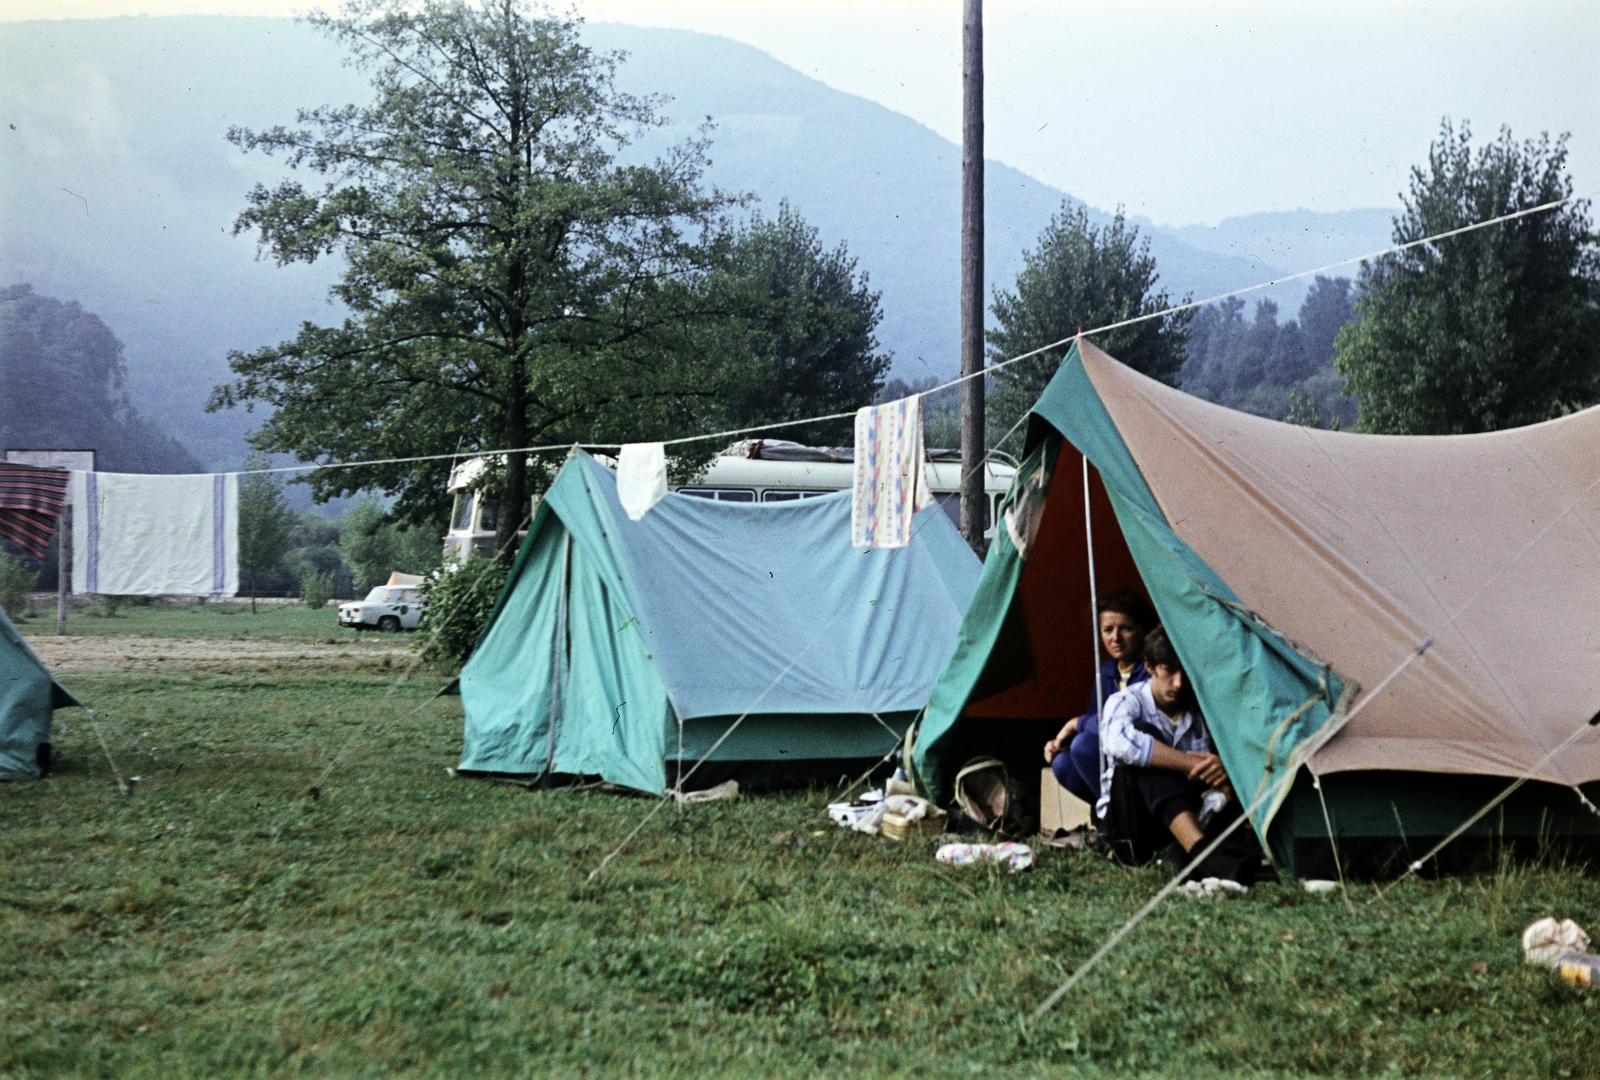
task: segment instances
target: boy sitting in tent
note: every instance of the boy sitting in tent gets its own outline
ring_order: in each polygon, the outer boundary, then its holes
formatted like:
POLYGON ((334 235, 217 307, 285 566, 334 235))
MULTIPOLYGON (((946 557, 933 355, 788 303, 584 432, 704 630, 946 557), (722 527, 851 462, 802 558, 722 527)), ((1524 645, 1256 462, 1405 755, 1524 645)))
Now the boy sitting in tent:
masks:
POLYGON ((1102 833, 1118 858, 1133 864, 1145 863, 1175 841, 1187 854, 1204 838, 1206 827, 1230 821, 1240 810, 1221 760, 1215 751, 1180 661, 1164 630, 1157 626, 1144 641, 1144 660, 1149 680, 1128 687, 1107 701, 1101 729, 1103 769, 1095 813, 1102 833))
POLYGON ((1141 596, 1125 588, 1106 597, 1097 607, 1101 644, 1109 658, 1100 667, 1098 692, 1092 692, 1084 714, 1069 720, 1044 748, 1044 757, 1059 784, 1093 808, 1100 800, 1102 763, 1100 749, 1101 710, 1117 693, 1149 678, 1142 658, 1146 634, 1157 624, 1154 612, 1141 596))

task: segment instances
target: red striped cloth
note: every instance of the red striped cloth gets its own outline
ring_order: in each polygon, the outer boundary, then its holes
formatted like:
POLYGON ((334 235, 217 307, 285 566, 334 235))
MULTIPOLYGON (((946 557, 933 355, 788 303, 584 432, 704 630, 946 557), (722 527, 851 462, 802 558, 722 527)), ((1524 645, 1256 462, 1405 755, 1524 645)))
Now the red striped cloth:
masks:
POLYGON ((45 469, 0 462, 0 536, 15 543, 37 558, 43 558, 62 512, 69 476, 67 470, 45 469))

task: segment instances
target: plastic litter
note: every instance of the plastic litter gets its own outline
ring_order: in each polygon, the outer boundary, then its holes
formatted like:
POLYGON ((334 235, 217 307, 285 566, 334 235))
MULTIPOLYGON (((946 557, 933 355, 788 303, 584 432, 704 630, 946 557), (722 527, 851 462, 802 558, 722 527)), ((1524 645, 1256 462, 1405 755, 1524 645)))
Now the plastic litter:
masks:
POLYGON ((1563 980, 1572 985, 1584 988, 1600 987, 1600 956, 1583 952, 1575 952, 1563 955, 1555 965, 1556 970, 1563 980))
POLYGON ((1591 939, 1576 923, 1569 919, 1558 921, 1552 917, 1537 921, 1527 927, 1522 934, 1522 944, 1527 962, 1554 969, 1566 954, 1585 954, 1591 939))
POLYGON ((1301 882, 1305 891, 1312 894, 1329 894, 1339 888, 1339 881, 1324 879, 1305 879, 1301 882))
POLYGON ((688 804, 735 799, 741 794, 737 780, 730 780, 711 788, 698 791, 686 792, 675 791, 672 796, 679 804, 688 804))
POLYGON ((934 856, 939 862, 959 866, 990 863, 1007 865, 1014 873, 1032 869, 1036 863, 1036 854, 1028 845, 1012 842, 995 844, 952 843, 941 846, 934 856))
POLYGON ((1224 898, 1231 895, 1248 893, 1248 887, 1232 880, 1214 877, 1207 877, 1198 881, 1192 880, 1184 882, 1182 890, 1185 894, 1197 898, 1224 898))
POLYGON ((892 777, 886 782, 884 790, 887 795, 917 795, 916 786, 910 780, 904 768, 896 768, 892 777))

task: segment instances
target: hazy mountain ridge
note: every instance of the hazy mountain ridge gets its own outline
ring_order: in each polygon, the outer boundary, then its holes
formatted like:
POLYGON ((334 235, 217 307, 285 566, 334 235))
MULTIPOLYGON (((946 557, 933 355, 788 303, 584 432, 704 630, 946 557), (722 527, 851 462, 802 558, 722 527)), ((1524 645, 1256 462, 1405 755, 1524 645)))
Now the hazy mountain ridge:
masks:
MULTIPOLYGON (((232 223, 250 186, 285 174, 270 158, 241 154, 223 139, 228 127, 291 124, 297 108, 364 100, 367 83, 323 37, 287 20, 187 15, 183 17, 20 23, 0 26, 0 84, 8 112, 0 134, 0 284, 30 282, 40 294, 76 301, 99 315, 125 343, 133 403, 212 467, 233 467, 243 455, 242 435, 256 420, 242 412, 206 416, 200 411, 211 386, 227 378, 226 352, 282 341, 304 320, 327 322, 339 317, 324 300, 337 263, 281 268, 257 259, 252 238, 232 236, 232 223)), ((916 121, 860 97, 838 92, 747 45, 704 34, 597 23, 587 33, 597 47, 630 51, 617 80, 624 90, 672 94, 663 111, 674 123, 640 143, 642 154, 692 132, 708 113, 716 120, 708 180, 728 190, 753 192, 769 217, 785 197, 833 244, 843 240, 884 297, 880 342, 896 354, 895 372, 909 377, 953 372, 958 315, 959 148, 916 121)), ((1203 297, 1325 262, 1384 246, 1389 225, 1385 211, 1354 211, 1344 215, 1270 214, 1179 230, 1143 225, 1170 293, 1203 297), (1367 231, 1379 217, 1384 228, 1374 244, 1367 231)), ((1009 286, 1027 249, 1061 203, 1064 194, 996 161, 987 167, 987 276, 990 286, 1009 286)), ((1271 292, 1287 311, 1296 309, 1306 282, 1271 292)))

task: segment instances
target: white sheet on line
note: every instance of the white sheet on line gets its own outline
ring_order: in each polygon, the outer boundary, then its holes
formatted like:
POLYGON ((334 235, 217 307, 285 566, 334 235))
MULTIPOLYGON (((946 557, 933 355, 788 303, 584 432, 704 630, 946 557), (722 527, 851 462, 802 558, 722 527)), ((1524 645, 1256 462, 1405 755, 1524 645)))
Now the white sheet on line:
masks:
POLYGON ((79 594, 235 596, 239 590, 238 553, 238 474, 155 475, 73 471, 68 492, 73 509, 72 589, 79 594))
POLYGON ((623 444, 620 452, 618 468, 618 497, 630 520, 638 521, 666 495, 668 491, 664 443, 623 444))

